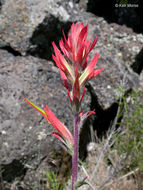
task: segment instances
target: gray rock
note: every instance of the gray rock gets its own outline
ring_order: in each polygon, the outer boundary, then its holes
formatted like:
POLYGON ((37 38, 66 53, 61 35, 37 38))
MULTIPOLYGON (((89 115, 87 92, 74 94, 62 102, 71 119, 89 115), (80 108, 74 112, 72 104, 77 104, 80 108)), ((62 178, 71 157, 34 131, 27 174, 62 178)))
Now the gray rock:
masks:
POLYGON ((69 22, 71 16, 73 16, 73 18, 76 13, 76 11, 72 11, 73 5, 74 6, 72 2, 63 1, 59 0, 54 1, 52 0, 42 0, 44 1, 36 0, 26 0, 22 1, 14 0, 6 0, 2 7, 0 18, 0 40, 1 38, 0 46, 3 47, 7 45, 11 47, 15 50, 19 52, 23 55, 24 55, 29 51, 34 51, 37 47, 39 45, 43 42, 42 47, 46 47, 50 44, 49 43, 46 45, 49 39, 53 40, 52 39, 53 27, 55 31, 57 30, 61 32, 58 22, 63 22, 61 23, 69 22), (43 25, 42 34, 37 35, 35 40, 37 41, 33 44, 33 36, 38 29, 38 28, 42 23, 43 25), (47 37, 48 36, 46 35, 50 35, 48 39, 48 40, 44 41, 47 37), (53 24, 50 20, 54 20, 53 24), (45 32, 49 32, 49 34, 45 34, 47 33, 45 32))
MULTIPOLYGON (((135 34, 129 29, 123 26, 120 26, 116 24, 108 24, 103 18, 99 17, 94 17, 90 14, 84 15, 80 21, 86 17, 86 21, 89 25, 88 38, 93 40, 98 35, 98 40, 94 50, 91 51, 90 58, 91 58, 96 54, 94 53, 99 53, 100 55, 96 65, 96 68, 104 67, 104 69, 95 79, 91 81, 91 84, 94 89, 98 99, 98 102, 103 110, 109 109, 112 105, 112 104, 116 102, 118 98, 118 88, 121 87, 127 91, 134 87, 139 87, 139 81, 138 74, 134 73, 130 67, 136 60, 136 56, 142 48, 142 40, 143 36, 140 34, 135 34), (137 47, 138 51, 135 52, 133 48, 131 47, 137 47)), ((141 64, 141 60, 140 62, 139 64, 141 64)))
POLYGON ((49 158, 52 157, 52 151, 60 149, 59 141, 49 134, 54 130, 42 116, 24 101, 24 97, 29 99, 38 106, 42 108, 44 104, 47 104, 50 108, 61 121, 72 131, 73 126, 72 118, 72 114, 71 110, 66 93, 63 87, 60 82, 59 74, 56 69, 51 62, 29 56, 27 57, 22 57, 18 56, 16 57, 9 53, 3 50, 0 50, 0 93, 1 97, 0 102, 0 149, 0 163, 4 170, 3 175, 3 179, 10 182, 14 180, 17 176, 24 175, 26 169, 25 165, 29 165, 33 168, 37 167, 40 162, 45 156, 49 158), (9 173, 16 171, 13 175, 9 173), (19 170, 24 171, 19 174, 19 170))
POLYGON ((140 85, 142 92, 143 90, 143 70, 140 75, 140 79, 139 77, 140 81, 140 85))
POLYGON ((78 5, 74 5, 72 1, 50 0, 26 0, 22 1, 14 0, 5 0, 2 5, 0 19, 0 97, 1 95, 0 104, 0 162, 5 171, 2 176, 4 181, 13 182, 19 177, 18 181, 24 180, 24 184, 30 184, 34 183, 35 190, 38 184, 36 182, 39 176, 36 169, 51 167, 47 160, 53 157, 53 148, 56 153, 60 148, 60 161, 64 155, 56 139, 48 135, 53 129, 37 112, 24 102, 24 98, 29 98, 32 102, 41 107, 46 103, 59 119, 65 123, 72 132, 73 119, 71 110, 65 89, 61 84, 58 70, 51 62, 35 57, 41 57, 47 59, 51 59, 51 41, 56 41, 57 44, 62 35, 62 27, 67 35, 72 22, 80 21, 89 24, 88 38, 92 40, 98 35, 98 41, 95 48, 89 57, 89 61, 93 57, 95 53, 100 53, 100 57, 97 63, 96 68, 104 67, 104 70, 93 80, 87 86, 86 94, 82 105, 83 111, 87 111, 96 109, 96 116, 84 123, 85 130, 81 131, 80 154, 84 153, 87 143, 90 139, 89 130, 89 126, 104 130, 108 128, 116 115, 118 95, 118 87, 122 86, 126 92, 132 88, 142 86, 142 66, 137 64, 142 64, 142 57, 139 62, 136 58, 138 54, 142 55, 143 35, 135 33, 126 27, 115 24, 108 24, 104 19, 78 9, 78 5), (138 67, 137 71, 132 67, 138 74, 134 73, 130 67, 132 64, 138 67), (141 77, 138 76, 140 69, 141 77), (34 56, 28 56, 29 53, 34 56))

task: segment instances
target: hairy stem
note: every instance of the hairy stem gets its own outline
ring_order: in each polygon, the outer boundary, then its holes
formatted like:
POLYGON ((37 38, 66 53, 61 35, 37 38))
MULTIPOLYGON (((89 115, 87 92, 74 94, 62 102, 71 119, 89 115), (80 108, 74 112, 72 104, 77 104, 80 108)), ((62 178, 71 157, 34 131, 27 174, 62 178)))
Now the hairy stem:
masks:
POLYGON ((78 140, 79 142, 78 136, 79 138, 78 129, 78 125, 79 115, 77 114, 75 114, 74 119, 74 153, 72 159, 72 190, 74 190, 74 186, 76 181, 77 181, 78 167, 78 140))

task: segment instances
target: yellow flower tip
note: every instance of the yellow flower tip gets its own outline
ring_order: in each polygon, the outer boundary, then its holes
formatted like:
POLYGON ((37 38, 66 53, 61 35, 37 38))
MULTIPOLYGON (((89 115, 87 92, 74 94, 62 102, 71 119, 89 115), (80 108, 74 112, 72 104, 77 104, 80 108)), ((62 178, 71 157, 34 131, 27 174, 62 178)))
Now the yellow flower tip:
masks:
MULTIPOLYGON (((35 105, 30 101, 26 98, 25 97, 25 101, 35 109, 41 113, 41 115, 43 115, 48 121, 48 117, 46 113, 46 112, 37 106, 35 105)), ((50 124, 51 124, 49 121, 47 122, 50 124)))

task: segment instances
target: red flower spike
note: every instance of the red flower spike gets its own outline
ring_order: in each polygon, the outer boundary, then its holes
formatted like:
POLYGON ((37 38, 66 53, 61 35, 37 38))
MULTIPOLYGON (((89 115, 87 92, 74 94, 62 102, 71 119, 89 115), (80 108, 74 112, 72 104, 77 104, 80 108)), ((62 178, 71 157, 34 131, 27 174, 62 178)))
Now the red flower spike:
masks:
POLYGON ((66 38, 63 30, 63 39, 60 40, 59 43, 60 48, 64 56, 60 53, 60 51, 56 46, 54 42, 53 43, 52 42, 55 53, 55 57, 54 55, 53 58, 56 64, 59 68, 60 69, 61 77, 64 80, 63 85, 67 88, 68 92, 68 95, 71 102, 74 106, 79 103, 80 104, 84 96, 84 87, 87 82, 95 77, 101 72, 103 68, 99 69, 94 68, 98 59, 99 55, 100 54, 95 54, 95 55, 91 60, 89 64, 88 65, 88 60, 89 54, 92 50, 96 44, 97 40, 97 36, 92 43, 88 40, 87 41, 87 37, 88 23, 85 27, 83 23, 72 23, 71 28, 67 40, 66 38), (79 85, 77 89, 77 84, 79 85), (78 74, 78 78, 77 80, 77 76, 78 74), (66 80, 66 84, 65 86, 65 82, 66 80), (80 98, 80 94, 82 94, 81 96, 80 98))

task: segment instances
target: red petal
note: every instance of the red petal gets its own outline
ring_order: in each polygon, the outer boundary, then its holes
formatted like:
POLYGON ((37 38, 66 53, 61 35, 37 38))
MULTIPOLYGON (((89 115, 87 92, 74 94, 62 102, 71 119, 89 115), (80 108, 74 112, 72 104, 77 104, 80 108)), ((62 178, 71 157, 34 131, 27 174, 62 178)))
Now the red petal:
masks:
POLYGON ((83 115, 85 118, 89 117, 90 115, 95 114, 95 110, 91 111, 89 111, 83 115))
POLYGON ((71 103, 72 101, 69 90, 68 91, 68 96, 71 103))
POLYGON ((97 69, 95 70, 86 77, 88 78, 86 79, 91 80, 97 76, 104 68, 103 66, 101 69, 97 69))
POLYGON ((87 67, 87 71, 88 69, 90 73, 91 72, 95 69, 94 68, 99 56, 99 54, 95 54, 95 55, 92 59, 87 67))
POLYGON ((65 35, 63 30, 62 30, 65 43, 67 49, 70 49, 68 42, 66 39, 65 35))
POLYGON ((65 142, 62 137, 61 137, 59 133, 54 132, 52 133, 51 134, 51 135, 56 137, 58 139, 63 143, 65 144, 65 142))
MULTIPOLYGON (((83 23, 79 23, 78 27, 76 27, 76 31, 74 35, 75 41, 78 42, 78 39, 81 31, 84 27, 83 23)), ((76 25, 78 24, 77 22, 76 25)))
POLYGON ((83 55, 83 51, 85 51, 85 45, 86 44, 82 43, 79 48, 77 53, 76 60, 77 62, 81 63, 82 62, 84 58, 83 55))
POLYGON ((64 55, 69 58, 69 53, 66 48, 62 39, 59 41, 59 45, 64 55))
POLYGON ((61 77, 63 80, 67 80, 67 78, 64 72, 60 69, 59 69, 61 76, 61 77))
POLYGON ((87 32, 88 26, 86 26, 83 28, 82 29, 77 40, 78 40, 77 43, 77 47, 79 47, 79 46, 82 42, 86 40, 87 36, 87 32))
POLYGON ((62 68, 66 69, 64 62, 65 64, 65 60, 59 49, 57 47, 53 41, 52 43, 56 56, 56 58, 58 62, 60 68, 62 69, 62 68))
POLYGON ((91 111, 89 111, 86 113, 82 115, 81 113, 81 117, 80 115, 82 121, 88 117, 93 114, 95 114, 95 110, 91 111))
POLYGON ((71 67, 69 65, 63 56, 60 51, 57 47, 53 41, 52 43, 53 47, 56 55, 56 58, 53 54, 53 58, 57 65, 65 74, 66 75, 70 76, 73 81, 74 78, 71 67))
POLYGON ((83 90, 82 95, 80 99, 80 103, 83 99, 85 94, 85 87, 83 87, 83 90))
POLYGON ((61 123, 54 114, 48 107, 46 104, 44 107, 44 109, 48 117, 48 119, 52 125, 55 129, 56 130, 57 130, 59 134, 71 144, 73 144, 73 138, 70 132, 62 122, 61 123))
POLYGON ((73 102, 75 100, 79 100, 80 98, 80 90, 79 81, 79 77, 77 73, 77 75, 74 83, 73 92, 73 102))
POLYGON ((52 57, 58 68, 61 68, 60 64, 56 57, 52 54, 52 57))
POLYGON ((96 77, 104 68, 103 66, 102 68, 94 70, 94 77, 96 77))
POLYGON ((89 64, 84 71, 80 77, 79 82, 80 80, 80 84, 82 87, 85 83, 87 79, 88 81, 89 76, 92 77, 90 76, 94 75, 94 68, 99 56, 99 54, 95 54, 95 55, 92 59, 89 64))
POLYGON ((93 49, 97 42, 97 35, 96 37, 92 43, 88 53, 93 49))

